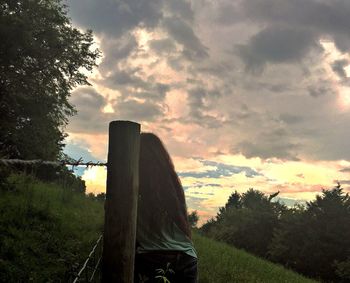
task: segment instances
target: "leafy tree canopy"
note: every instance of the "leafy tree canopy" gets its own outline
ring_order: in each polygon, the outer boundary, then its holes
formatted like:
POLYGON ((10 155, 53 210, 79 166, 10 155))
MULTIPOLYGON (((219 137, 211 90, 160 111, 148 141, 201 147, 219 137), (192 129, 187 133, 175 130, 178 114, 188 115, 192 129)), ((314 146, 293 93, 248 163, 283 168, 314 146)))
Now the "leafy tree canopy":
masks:
POLYGON ((272 199, 277 196, 279 192, 266 196, 262 192, 252 189, 242 194, 235 192, 229 198, 225 206, 220 208, 215 220, 211 219, 200 228, 201 232, 218 240, 224 241, 237 247, 282 264, 306 275, 334 282, 350 282, 350 195, 344 192, 339 185, 331 190, 323 190, 321 195, 317 195, 315 200, 308 202, 306 206, 299 205, 289 208, 278 202, 273 202, 272 199))
POLYGON ((73 88, 79 85, 89 84, 86 75, 83 70, 91 71, 99 54, 98 49, 92 50, 93 38, 91 31, 83 32, 73 27, 67 15, 66 7, 61 0, 0 0, 0 137, 0 156, 5 156, 9 158, 22 158, 26 159, 39 158, 52 160, 57 158, 63 146, 62 142, 65 136, 63 130, 68 121, 68 117, 75 113, 74 107, 69 103, 68 99, 73 88))
POLYGON ((349 274, 346 269, 350 261, 350 197, 348 193, 344 193, 343 189, 339 186, 329 190, 323 190, 322 194, 317 196, 315 200, 308 202, 306 208, 302 209, 294 209, 284 214, 281 220, 280 226, 275 230, 273 239, 270 248, 270 255, 272 259, 307 275, 316 277, 320 277, 327 280, 335 280, 338 282, 350 282, 348 281, 339 281, 340 277, 350 279, 349 274))

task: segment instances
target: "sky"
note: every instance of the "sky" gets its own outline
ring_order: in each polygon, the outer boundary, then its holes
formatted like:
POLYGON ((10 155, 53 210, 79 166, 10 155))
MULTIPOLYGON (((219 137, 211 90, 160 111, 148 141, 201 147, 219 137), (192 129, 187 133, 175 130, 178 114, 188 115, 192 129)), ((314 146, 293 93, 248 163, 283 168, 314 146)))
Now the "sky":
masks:
MULTIPOLYGON (((92 160, 107 161, 108 123, 114 120, 128 120, 140 123, 143 131, 155 133, 162 139, 172 157, 184 188, 189 211, 197 210, 201 223, 216 215, 219 207, 224 205, 232 191, 243 193, 252 187, 268 194, 280 191, 279 197, 286 202, 311 200, 324 189, 332 188, 338 180, 346 192, 350 192, 350 128, 350 0, 192 0, 68 0, 69 14, 74 26, 82 30, 93 29, 96 45, 102 53, 97 67, 89 76, 90 86, 79 87, 72 92, 70 102, 77 107, 78 114, 69 120, 66 152, 76 158, 82 157, 87 161, 92 160)), ((105 191, 106 169, 94 167, 82 172, 88 191, 95 193, 105 191)))

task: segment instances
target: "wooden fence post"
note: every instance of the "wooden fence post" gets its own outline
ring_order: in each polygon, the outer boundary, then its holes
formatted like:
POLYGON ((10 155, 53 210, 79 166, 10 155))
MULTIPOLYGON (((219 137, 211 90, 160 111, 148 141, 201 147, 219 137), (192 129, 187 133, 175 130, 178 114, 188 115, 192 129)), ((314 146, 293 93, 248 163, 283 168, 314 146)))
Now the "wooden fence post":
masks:
POLYGON ((102 262, 102 282, 115 283, 132 283, 134 276, 134 259, 136 235, 137 199, 138 199, 139 163, 140 133, 140 124, 127 121, 112 121, 109 125, 109 136, 106 197, 105 210, 104 238, 102 262))

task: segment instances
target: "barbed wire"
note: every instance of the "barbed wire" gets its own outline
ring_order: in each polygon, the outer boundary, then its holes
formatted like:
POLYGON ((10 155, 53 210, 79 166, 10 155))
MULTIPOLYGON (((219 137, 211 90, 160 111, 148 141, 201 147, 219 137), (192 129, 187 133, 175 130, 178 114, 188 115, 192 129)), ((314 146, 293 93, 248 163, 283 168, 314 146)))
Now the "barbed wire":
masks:
POLYGON ((76 167, 83 166, 87 167, 98 166, 107 166, 107 163, 99 162, 100 161, 95 162, 91 161, 85 162, 84 163, 82 158, 81 158, 76 161, 69 160, 49 161, 42 160, 38 159, 32 160, 10 159, 0 159, 0 164, 7 166, 19 164, 22 165, 48 165, 57 167, 62 166, 69 166, 76 167))
MULTIPOLYGON (((100 268, 102 257, 102 247, 103 235, 104 234, 100 235, 91 251, 77 275, 72 283, 76 283, 82 280, 85 282, 99 282, 100 280, 101 272, 100 268)), ((89 167, 96 166, 106 166, 109 164, 97 161, 97 162, 90 161, 84 163, 82 157, 77 160, 69 160, 49 161, 37 159, 32 160, 10 159, 0 159, 0 164, 7 166, 16 165, 16 164, 25 165, 47 165, 56 167, 65 166, 70 166, 74 167, 83 166, 89 167)))
POLYGON ((102 258, 102 250, 103 234, 99 236, 99 237, 91 251, 88 257, 84 263, 73 282, 74 283, 76 283, 80 281, 80 280, 84 280, 84 282, 93 282, 93 280, 98 281, 96 277, 101 275, 100 272, 100 266, 102 258), (92 262, 91 266, 89 266, 89 262, 92 262), (89 274, 89 270, 91 271, 91 275, 89 274), (96 253, 100 253, 97 256, 96 253))

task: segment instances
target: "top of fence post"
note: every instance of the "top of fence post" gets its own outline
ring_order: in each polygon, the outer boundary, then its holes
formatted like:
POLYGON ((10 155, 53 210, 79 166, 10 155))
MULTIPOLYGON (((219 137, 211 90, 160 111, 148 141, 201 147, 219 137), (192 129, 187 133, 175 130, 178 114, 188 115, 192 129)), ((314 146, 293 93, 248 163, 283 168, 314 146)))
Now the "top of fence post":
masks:
POLYGON ((140 124, 128 121, 112 121, 109 125, 109 136, 106 197, 104 233, 104 244, 102 266, 102 282, 116 282, 133 283, 135 245, 136 237, 136 225, 138 190, 138 181, 140 137, 140 124))

